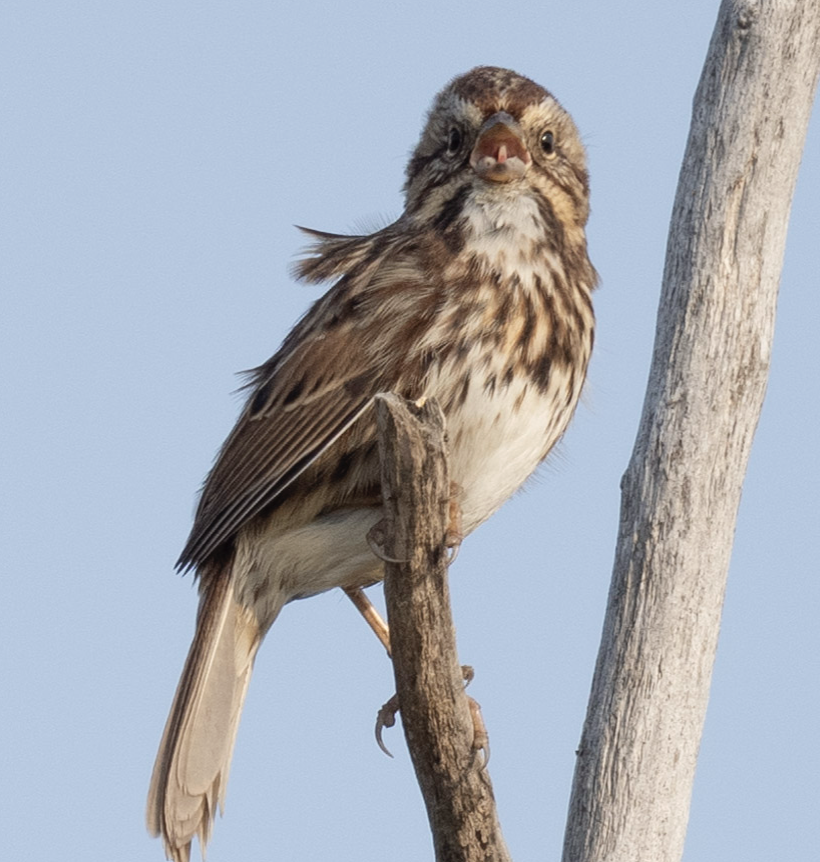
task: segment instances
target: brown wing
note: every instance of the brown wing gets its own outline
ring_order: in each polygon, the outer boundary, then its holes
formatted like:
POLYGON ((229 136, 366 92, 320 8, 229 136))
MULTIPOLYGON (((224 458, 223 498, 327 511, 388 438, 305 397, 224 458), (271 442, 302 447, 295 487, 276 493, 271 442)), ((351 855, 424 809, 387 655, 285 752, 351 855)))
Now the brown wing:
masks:
POLYGON ((360 265, 319 300, 286 339, 280 351, 254 374, 254 389, 232 433, 228 437, 203 488, 192 531, 177 566, 184 569, 199 564, 270 504, 366 412, 377 392, 397 389, 400 379, 417 380, 417 374, 407 373, 416 331, 434 297, 434 291, 409 275, 406 257, 379 254, 379 262, 360 265))
POLYGON ((272 370, 256 387, 234 429, 224 445, 203 489, 192 531, 178 564, 186 568, 203 560, 271 502, 363 414, 379 389, 379 369, 368 365, 367 350, 354 348, 342 332, 330 332, 319 338, 309 338, 279 362, 271 360, 272 370))

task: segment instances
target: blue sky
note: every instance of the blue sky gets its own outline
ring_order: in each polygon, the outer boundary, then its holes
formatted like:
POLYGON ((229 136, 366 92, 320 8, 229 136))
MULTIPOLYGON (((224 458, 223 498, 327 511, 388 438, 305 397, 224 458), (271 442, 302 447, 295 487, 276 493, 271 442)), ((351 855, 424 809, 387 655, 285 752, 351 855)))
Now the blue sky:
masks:
MULTIPOLYGON (((162 849, 143 830, 143 803, 155 751, 193 627, 196 593, 172 568, 189 528, 197 488, 238 411, 235 372, 266 360, 318 290, 294 284, 288 272, 303 243, 294 223, 339 232, 374 228, 400 214, 404 164, 433 95, 453 76, 481 63, 509 66, 543 83, 572 112, 588 147, 592 180, 591 256, 601 275, 596 350, 584 403, 561 448, 532 484, 466 542, 450 575, 461 660, 477 668, 471 692, 482 704, 492 743, 491 775, 513 859, 559 857, 573 765, 601 629, 617 525, 620 479, 634 442, 651 352, 668 222, 694 94, 718 3, 580 2, 512 6, 486 2, 358 4, 20 2, 8 0, 0 14, 0 92, 4 129, 0 144, 0 274, 2 278, 2 593, 0 624, 3 856, 10 859, 162 860, 162 849)), ((694 793, 685 860, 810 860, 816 854, 818 667, 820 488, 816 328, 820 315, 817 240, 820 223, 820 126, 815 112, 793 207, 769 390, 744 489, 711 699, 694 793)), ((394 761, 380 753, 371 734, 377 708, 393 693, 389 663, 346 599, 336 592, 286 607, 260 653, 237 744, 224 818, 216 824, 208 860, 431 858, 425 813, 399 729, 386 732, 394 761)))

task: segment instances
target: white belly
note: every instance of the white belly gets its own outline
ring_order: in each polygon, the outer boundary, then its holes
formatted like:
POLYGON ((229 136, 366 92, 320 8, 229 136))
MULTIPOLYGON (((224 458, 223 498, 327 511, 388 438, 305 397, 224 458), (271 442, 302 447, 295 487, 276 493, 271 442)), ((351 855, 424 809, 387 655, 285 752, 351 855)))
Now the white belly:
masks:
MULTIPOLYGON (((469 533, 487 519, 526 481, 566 429, 571 413, 553 394, 564 391, 565 377, 551 382, 546 394, 527 377, 515 377, 507 386, 496 385, 494 393, 488 392, 484 384, 489 372, 471 378, 469 389, 461 406, 454 406, 447 418, 450 478, 456 483, 465 534, 469 533)), ((434 381, 430 393, 436 394, 434 381)))

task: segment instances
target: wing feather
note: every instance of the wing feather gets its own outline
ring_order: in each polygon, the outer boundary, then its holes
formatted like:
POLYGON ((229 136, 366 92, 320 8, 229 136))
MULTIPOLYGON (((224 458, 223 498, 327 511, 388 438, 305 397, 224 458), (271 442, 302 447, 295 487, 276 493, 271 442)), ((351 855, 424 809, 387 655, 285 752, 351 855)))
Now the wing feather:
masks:
POLYGON ((357 274, 342 278, 322 299, 318 300, 287 338, 278 353, 254 373, 250 395, 236 425, 224 445, 204 485, 191 534, 177 564, 183 570, 201 564, 248 521, 273 504, 282 493, 365 415, 378 391, 396 390, 409 362, 407 350, 385 350, 385 346, 412 335, 406 330, 417 325, 419 306, 432 300, 433 293, 420 282, 408 278, 408 264, 399 257, 381 267, 377 278, 370 262, 357 274))

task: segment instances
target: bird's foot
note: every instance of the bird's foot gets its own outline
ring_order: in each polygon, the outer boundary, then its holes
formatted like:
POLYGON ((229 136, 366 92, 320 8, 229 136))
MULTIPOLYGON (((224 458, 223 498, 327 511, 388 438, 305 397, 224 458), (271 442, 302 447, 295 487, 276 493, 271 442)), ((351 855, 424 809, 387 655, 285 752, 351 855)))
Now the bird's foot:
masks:
POLYGON ((479 703, 468 695, 468 703, 473 726, 473 734, 472 749, 475 757, 481 756, 481 762, 480 766, 482 770, 486 769, 489 762, 490 756, 489 738, 485 722, 484 722, 479 703))
MULTIPOLYGON (((486 769, 490 756, 490 752, 488 732, 481 711, 480 704, 468 694, 467 698, 473 727, 473 735, 472 750, 477 757, 480 752, 482 756, 481 769, 486 769)), ((475 675, 474 668, 468 665, 462 665, 461 670, 465 688, 471 683, 475 675)))
POLYGON ((451 480, 448 504, 448 522, 445 537, 445 545, 449 553, 448 565, 451 565, 457 557, 464 537, 462 519, 462 511, 458 499, 459 485, 451 480))
POLYGON ((398 697, 396 693, 378 710, 375 732, 377 743, 381 750, 387 755, 392 758, 393 756, 384 743, 382 737, 382 730, 385 728, 390 728, 395 725, 396 715, 399 710, 398 697))
POLYGON ((369 529, 366 535, 366 539, 371 550, 377 558, 384 562, 397 564, 409 562, 405 559, 398 559, 388 556, 384 550, 384 543, 385 539, 384 530, 384 521, 380 520, 369 529))
MULTIPOLYGON (((480 706, 476 700, 467 695, 468 704, 473 728, 472 750, 476 756, 482 755, 481 770, 486 769, 490 755, 488 732, 482 716, 480 706)), ((398 695, 394 694, 378 711, 375 729, 376 741, 381 750, 389 756, 394 757, 384 743, 382 735, 383 729, 393 727, 396 722, 396 715, 399 711, 398 695)), ((474 669, 470 666, 464 665, 461 669, 466 688, 474 677, 474 669)))

